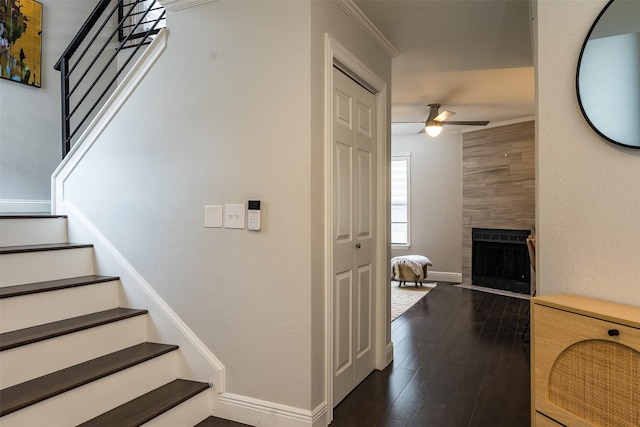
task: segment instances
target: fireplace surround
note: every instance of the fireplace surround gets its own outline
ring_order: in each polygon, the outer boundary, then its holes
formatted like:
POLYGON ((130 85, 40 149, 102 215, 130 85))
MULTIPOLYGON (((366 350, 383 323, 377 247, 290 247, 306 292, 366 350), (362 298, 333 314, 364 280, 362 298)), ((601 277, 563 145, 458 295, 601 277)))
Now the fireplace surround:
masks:
POLYGON ((469 132, 463 134, 462 196, 462 285, 472 285, 472 228, 531 230, 535 223, 535 121, 514 124, 469 132))
POLYGON ((531 233, 527 230, 498 229, 472 228, 472 284, 502 290, 525 294, 529 294, 531 287, 531 273, 529 255, 525 238, 531 233))

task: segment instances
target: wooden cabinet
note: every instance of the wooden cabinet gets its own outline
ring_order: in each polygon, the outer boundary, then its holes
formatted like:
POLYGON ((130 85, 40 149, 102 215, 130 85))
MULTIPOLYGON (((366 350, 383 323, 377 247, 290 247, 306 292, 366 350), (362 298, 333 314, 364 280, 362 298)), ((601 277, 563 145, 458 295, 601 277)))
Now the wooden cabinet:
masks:
POLYGON ((547 417, 538 412, 535 412, 535 427, 563 427, 562 425, 547 417))
POLYGON ((532 298, 531 350, 532 354, 532 425, 545 427, 557 425, 574 426, 640 426, 640 308, 617 304, 571 295, 556 295, 532 298))

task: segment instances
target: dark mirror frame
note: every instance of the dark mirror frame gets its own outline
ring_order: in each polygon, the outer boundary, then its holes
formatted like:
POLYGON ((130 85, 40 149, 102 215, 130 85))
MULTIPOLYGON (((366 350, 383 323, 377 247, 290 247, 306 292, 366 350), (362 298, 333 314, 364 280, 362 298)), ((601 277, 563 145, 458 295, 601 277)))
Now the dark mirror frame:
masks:
POLYGON ((584 54, 587 44, 590 40, 592 34, 600 21, 601 17, 604 15, 615 0, 609 0, 609 1, 595 19, 588 33, 582 46, 578 60, 575 83, 576 85, 576 91, 578 103, 583 116, 591 128, 604 139, 619 146, 636 149, 640 149, 640 146, 636 145, 631 145, 618 141, 617 141, 606 135, 596 126, 593 123, 590 119, 583 105, 580 94, 580 70, 584 54))

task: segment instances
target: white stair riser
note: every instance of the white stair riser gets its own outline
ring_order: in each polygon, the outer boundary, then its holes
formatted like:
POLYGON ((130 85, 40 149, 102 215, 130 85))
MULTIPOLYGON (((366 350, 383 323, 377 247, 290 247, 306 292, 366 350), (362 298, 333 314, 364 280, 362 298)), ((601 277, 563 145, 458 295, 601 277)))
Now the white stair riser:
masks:
POLYGON ((0 219, 0 246, 14 246, 58 243, 67 243, 67 223, 66 218, 26 218, 22 219, 0 219))
POLYGON ((170 353, 93 382, 2 417, 2 427, 21 427, 30 426, 65 427, 76 425, 88 420, 177 378, 177 351, 170 353))
POLYGON ((147 316, 143 315, 116 322, 19 347, 0 352, 0 388, 4 388, 42 376, 61 369, 144 342, 147 334, 147 316))
POLYGON ((94 274, 93 247, 72 249, 8 254, 0 255, 0 286, 7 286, 60 279, 94 274))
POLYGON ((188 426, 194 426, 212 414, 212 388, 204 391, 157 417, 144 424, 143 427, 165 427, 188 426))
POLYGON ((11 331, 70 318, 118 307, 119 297, 119 281, 101 283, 83 286, 2 299, 0 303, 0 333, 11 331))

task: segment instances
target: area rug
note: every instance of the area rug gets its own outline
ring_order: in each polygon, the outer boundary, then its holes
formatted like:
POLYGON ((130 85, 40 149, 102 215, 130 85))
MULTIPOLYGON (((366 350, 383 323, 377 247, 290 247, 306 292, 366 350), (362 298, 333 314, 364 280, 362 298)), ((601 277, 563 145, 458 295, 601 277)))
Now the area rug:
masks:
POLYGON ((436 287, 437 283, 436 282, 426 283, 421 286, 416 287, 413 282, 408 282, 401 287, 398 286, 398 282, 392 281, 391 284, 391 319, 394 320, 425 296, 429 291, 436 287))

